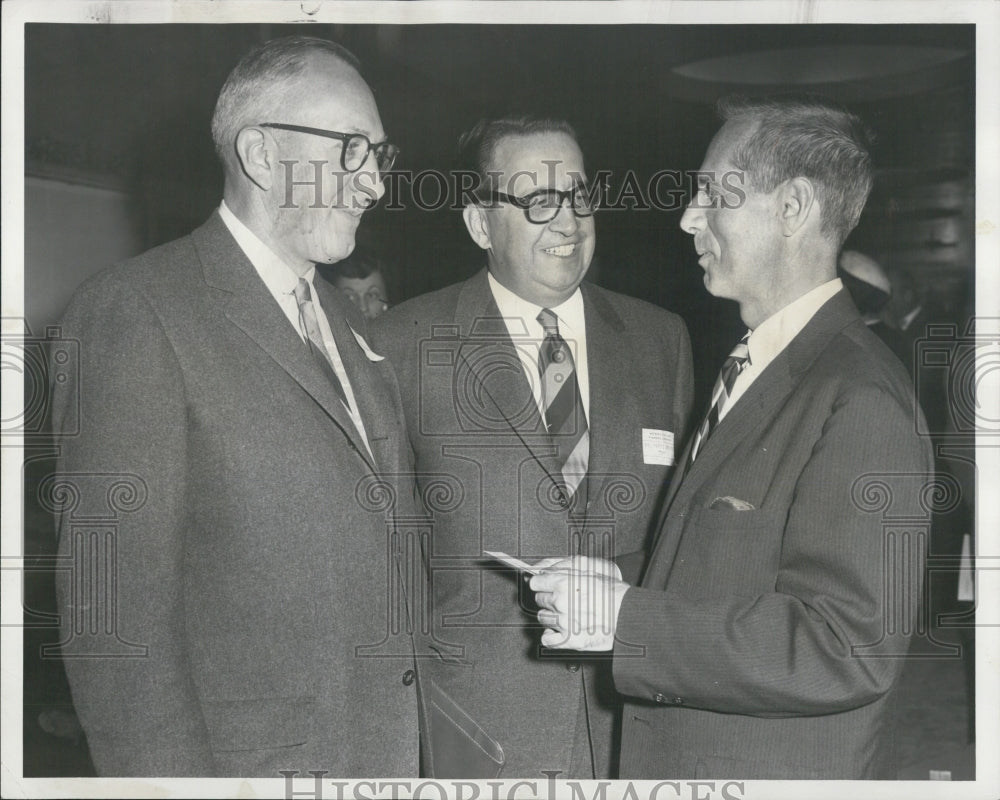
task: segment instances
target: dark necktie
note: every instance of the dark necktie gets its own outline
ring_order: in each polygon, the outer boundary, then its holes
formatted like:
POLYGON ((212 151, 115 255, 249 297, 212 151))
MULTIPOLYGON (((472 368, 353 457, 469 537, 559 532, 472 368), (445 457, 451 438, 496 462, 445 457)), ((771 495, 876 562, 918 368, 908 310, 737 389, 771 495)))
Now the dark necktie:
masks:
POLYGON ((553 443, 558 446, 558 456, 565 488, 569 495, 574 495, 587 471, 589 456, 589 435, 586 417, 577 380, 573 357, 568 346, 559 333, 557 316, 550 309, 542 309, 537 318, 546 333, 539 350, 539 369, 542 385, 542 395, 546 426, 553 443))
POLYGON ((306 279, 300 278, 298 283, 294 290, 294 295, 298 305, 300 328, 306 336, 308 346, 317 362, 328 377, 341 400, 346 408, 350 409, 342 383, 337 375, 321 334, 314 304, 312 302, 310 285, 306 279))
POLYGON ((718 423, 722 412, 728 402, 737 377, 750 362, 747 342, 751 333, 747 332, 723 363, 713 389, 712 404, 695 437, 691 451, 690 462, 695 459, 701 446, 718 423))

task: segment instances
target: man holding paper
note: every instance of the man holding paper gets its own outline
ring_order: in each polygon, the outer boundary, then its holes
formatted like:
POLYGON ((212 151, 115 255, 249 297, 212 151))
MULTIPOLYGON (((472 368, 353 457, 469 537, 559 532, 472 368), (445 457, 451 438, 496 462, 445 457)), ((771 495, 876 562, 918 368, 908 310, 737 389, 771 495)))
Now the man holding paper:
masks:
POLYGON ((396 367, 424 500, 436 516, 432 535, 433 631, 441 658, 427 664, 431 709, 445 709, 428 742, 435 777, 541 778, 548 769, 577 779, 611 775, 614 726, 618 715, 606 665, 546 650, 538 644, 533 597, 518 572, 483 551, 502 551, 527 560, 584 553, 612 556, 643 547, 674 460, 673 442, 683 440, 691 402, 692 366, 687 331, 678 317, 652 305, 583 283, 595 246, 594 211, 581 152, 572 129, 565 122, 519 118, 483 121, 462 139, 463 153, 481 183, 462 214, 470 236, 486 253, 487 267, 466 281, 404 303, 376 320, 373 343, 396 367), (468 758, 460 757, 462 739, 479 743, 468 758), (458 721, 457 740, 443 724, 458 721))
POLYGON ((680 223, 693 237, 709 293, 736 300, 749 331, 723 365, 710 408, 679 460, 653 550, 641 581, 607 561, 578 558, 534 565, 548 569, 531 579, 545 627, 542 644, 559 649, 612 652, 615 687, 626 697, 620 776, 632 778, 892 778, 891 696, 902 667, 908 627, 916 617, 921 552, 910 553, 913 569, 894 555, 880 515, 860 489, 866 480, 901 512, 920 514, 918 491, 905 495, 899 486, 931 486, 930 446, 918 436, 911 388, 901 364, 865 325, 835 274, 838 249, 857 222, 871 186, 871 166, 860 122, 848 113, 811 102, 767 101, 723 104, 725 123, 708 148, 700 188, 680 223))

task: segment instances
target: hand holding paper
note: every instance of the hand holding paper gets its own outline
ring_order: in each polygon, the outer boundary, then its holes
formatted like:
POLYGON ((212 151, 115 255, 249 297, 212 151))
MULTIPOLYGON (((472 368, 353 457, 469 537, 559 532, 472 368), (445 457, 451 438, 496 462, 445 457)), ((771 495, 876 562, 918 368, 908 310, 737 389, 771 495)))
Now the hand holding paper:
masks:
MULTIPOLYGON (((521 559, 500 551, 491 551, 483 550, 483 554, 519 571, 534 575, 539 573, 541 568, 541 563, 534 565, 529 564, 521 559)), ((549 560, 556 561, 562 559, 550 559, 549 560)))
POLYGON ((537 618, 546 628, 540 642, 550 648, 586 651, 608 651, 613 649, 617 617, 625 594, 630 586, 622 581, 620 572, 613 562, 580 556, 567 559, 547 560, 534 565, 545 569, 531 578, 530 587, 536 594, 536 601, 540 608, 537 618))

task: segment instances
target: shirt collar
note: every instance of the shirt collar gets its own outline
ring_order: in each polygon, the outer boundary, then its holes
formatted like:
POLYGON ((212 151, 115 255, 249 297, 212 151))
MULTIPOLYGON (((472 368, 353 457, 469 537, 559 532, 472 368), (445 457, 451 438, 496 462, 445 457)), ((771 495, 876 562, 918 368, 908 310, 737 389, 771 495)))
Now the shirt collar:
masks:
MULTIPOLYGON (((541 327, 536 318, 543 307, 526 300, 502 285, 492 274, 488 272, 489 285, 502 317, 523 319, 528 327, 528 333, 537 337, 541 327)), ((571 334, 576 338, 581 338, 585 330, 584 305, 581 291, 578 286, 573 294, 562 303, 548 309, 557 315, 560 333, 564 339, 568 338, 567 334, 571 334)))
POLYGON ((747 343, 750 363, 756 371, 763 370, 799 333, 825 303, 843 288, 842 282, 838 277, 809 291, 768 318, 752 331, 747 343))
POLYGON ((899 327, 901 330, 906 331, 916 317, 922 310, 922 305, 917 305, 900 320, 899 327))
MULTIPOLYGON (((220 216, 272 294, 276 296, 293 293, 299 278, 296 272, 279 257, 251 230, 231 211, 223 199, 219 208, 220 216)), ((314 265, 304 277, 312 288, 315 271, 314 265)))

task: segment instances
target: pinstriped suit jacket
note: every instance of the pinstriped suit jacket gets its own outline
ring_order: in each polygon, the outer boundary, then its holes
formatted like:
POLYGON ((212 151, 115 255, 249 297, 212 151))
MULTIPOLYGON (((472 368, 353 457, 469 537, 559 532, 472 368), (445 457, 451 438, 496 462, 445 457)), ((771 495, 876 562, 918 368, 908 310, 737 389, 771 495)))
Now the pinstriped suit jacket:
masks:
POLYGON ((929 443, 917 436, 912 388, 900 363, 865 326, 844 290, 829 300, 732 408, 705 443, 686 475, 673 479, 655 546, 639 586, 628 590, 619 615, 614 661, 615 687, 628 697, 623 719, 622 778, 893 778, 891 704, 918 599, 920 567, 896 556, 870 492, 886 492, 893 513, 921 517, 920 493, 933 476, 929 443), (737 510, 726 497, 752 504, 754 510, 737 510))

